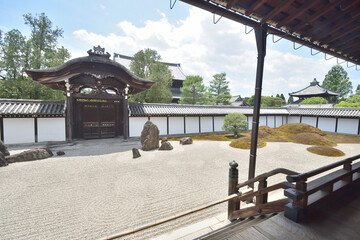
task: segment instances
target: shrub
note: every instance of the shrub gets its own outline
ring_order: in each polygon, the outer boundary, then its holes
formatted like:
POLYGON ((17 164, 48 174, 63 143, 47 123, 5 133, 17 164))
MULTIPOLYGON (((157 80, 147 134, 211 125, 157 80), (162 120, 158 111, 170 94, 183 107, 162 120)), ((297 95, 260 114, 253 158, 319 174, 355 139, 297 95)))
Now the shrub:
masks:
POLYGON ((322 131, 319 129, 306 124, 300 123, 289 123, 291 124, 286 124, 279 127, 276 129, 279 131, 292 134, 303 133, 316 133, 322 136, 324 136, 327 134, 323 131, 322 131))
POLYGON ((316 133, 299 133, 297 134, 296 134, 289 136, 289 140, 295 143, 305 144, 308 145, 327 146, 336 146, 336 143, 333 142, 323 137, 316 133))
MULTIPOLYGON (((250 149, 251 147, 251 138, 249 137, 244 137, 237 139, 231 142, 230 145, 231 147, 243 149, 250 149)), ((267 143, 260 139, 258 139, 257 146, 259 148, 265 147, 267 143)))
POLYGON ((229 114, 225 116, 224 121, 224 123, 222 127, 223 130, 226 130, 234 133, 234 137, 237 137, 239 132, 245 132, 247 129, 247 124, 246 117, 244 114, 238 113, 232 113, 234 114, 229 114))
POLYGON ((307 152, 308 151, 312 153, 324 156, 330 156, 335 157, 344 156, 345 154, 345 153, 338 149, 326 146, 315 146, 307 148, 307 152))
POLYGON ((302 105, 320 104, 327 104, 328 102, 327 100, 321 97, 310 97, 312 98, 307 98, 300 103, 302 105))

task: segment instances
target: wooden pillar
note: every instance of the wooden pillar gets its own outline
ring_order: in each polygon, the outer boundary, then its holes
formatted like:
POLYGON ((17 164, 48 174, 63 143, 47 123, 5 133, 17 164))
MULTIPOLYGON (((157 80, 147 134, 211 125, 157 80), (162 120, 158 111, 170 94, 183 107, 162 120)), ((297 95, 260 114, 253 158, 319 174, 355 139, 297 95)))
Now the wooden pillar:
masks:
POLYGON ((35 141, 37 144, 38 140, 38 120, 36 116, 34 119, 34 129, 35 141))
MULTIPOLYGON (((238 165, 237 162, 233 161, 228 164, 230 165, 229 172, 229 178, 228 195, 231 195, 238 192, 238 190, 236 187, 238 183, 238 168, 237 170, 238 165)), ((232 221, 233 220, 232 213, 235 211, 240 209, 240 201, 236 200, 232 200, 228 201, 228 220, 232 221)))
POLYGON ((70 142, 73 140, 73 99, 71 90, 71 86, 69 83, 68 78, 66 81, 65 79, 66 95, 66 121, 67 137, 67 141, 70 142))
POLYGON ((1 141, 5 142, 4 141, 4 128, 3 119, 1 116, 0 121, 0 135, 1 141))
POLYGON ((127 94, 126 94, 123 100, 123 115, 123 137, 124 141, 127 141, 128 139, 129 125, 129 121, 128 102, 128 98, 127 94))
MULTIPOLYGON (((261 195, 256 197, 256 205, 263 204, 267 203, 268 195, 267 193, 261 195)), ((258 191, 260 195, 261 193, 261 189, 266 188, 267 186, 267 178, 265 178, 260 180, 259 179, 258 191)))
MULTIPOLYGON (((260 28, 254 29, 257 46, 258 57, 257 62, 256 82, 255 87, 254 107, 253 114, 252 132, 251 141, 251 146, 249 164, 249 170, 248 179, 251 179, 255 177, 256 158, 257 150, 258 132, 260 112, 261 98, 263 75, 264 63, 266 52, 267 25, 263 24, 260 28)), ((254 185, 253 183, 248 186, 253 187, 254 185)))

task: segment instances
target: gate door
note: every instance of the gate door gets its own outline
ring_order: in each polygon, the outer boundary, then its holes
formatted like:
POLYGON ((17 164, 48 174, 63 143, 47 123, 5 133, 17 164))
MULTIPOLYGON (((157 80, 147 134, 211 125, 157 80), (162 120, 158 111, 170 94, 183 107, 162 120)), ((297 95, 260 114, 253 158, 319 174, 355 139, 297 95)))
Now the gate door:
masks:
POLYGON ((94 103, 88 102, 90 103, 84 103, 82 107, 82 134, 83 138, 87 139, 96 138, 107 138, 116 136, 116 111, 115 104, 113 103, 102 102, 98 103, 94 103))

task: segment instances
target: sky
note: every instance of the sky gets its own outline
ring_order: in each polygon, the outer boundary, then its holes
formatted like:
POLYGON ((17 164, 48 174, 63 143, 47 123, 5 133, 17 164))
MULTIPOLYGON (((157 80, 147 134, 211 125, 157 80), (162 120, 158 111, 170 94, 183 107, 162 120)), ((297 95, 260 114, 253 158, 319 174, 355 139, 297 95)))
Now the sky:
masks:
MULTIPOLYGON (((124 0, 31 0, 0 0, 0 29, 5 32, 14 29, 19 29, 25 36, 29 36, 30 32, 28 26, 24 24, 23 14, 30 13, 34 15, 44 12, 55 26, 64 29, 63 37, 58 40, 59 46, 63 46, 69 50, 72 58, 87 56, 86 51, 95 46, 102 45, 110 54, 117 53, 132 56, 138 51, 147 48, 155 49, 161 56, 163 62, 180 63, 185 75, 201 75, 204 79, 204 83, 208 86, 214 74, 225 72, 230 86, 231 94, 248 97, 254 94, 257 54, 254 31, 246 34, 244 25, 222 18, 214 25, 213 20, 213 14, 191 6, 180 1, 176 1, 175 6, 170 10, 170 0, 138 0, 134 1, 124 0)), ((321 84, 331 67, 337 64, 336 58, 325 60, 323 52, 312 57, 309 48, 304 46, 297 50, 293 50, 293 42, 283 39, 274 44, 272 35, 267 36, 267 53, 265 61, 262 95, 269 96, 283 93, 287 99, 288 94, 305 88, 315 77, 321 84)), ((360 84, 360 65, 357 72, 355 67, 348 68, 346 62, 341 64, 347 72, 354 89, 360 84)), ((344 62, 339 58, 339 63, 344 62)), ((275 35, 275 41, 279 39, 275 35)))

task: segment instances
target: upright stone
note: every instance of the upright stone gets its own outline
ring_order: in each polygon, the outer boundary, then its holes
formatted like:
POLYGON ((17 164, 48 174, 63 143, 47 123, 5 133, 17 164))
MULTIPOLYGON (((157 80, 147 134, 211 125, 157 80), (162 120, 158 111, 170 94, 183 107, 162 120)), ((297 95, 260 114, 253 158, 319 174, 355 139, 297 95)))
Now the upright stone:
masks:
POLYGON ((142 150, 147 151, 159 148, 159 131, 157 126, 150 121, 147 121, 145 124, 141 133, 140 140, 142 146, 142 150))
POLYGON ((5 158, 4 154, 0 152, 0 167, 7 166, 8 164, 6 159, 5 158))
POLYGON ((7 148, 4 143, 0 140, 0 152, 5 156, 9 156, 10 155, 8 150, 7 149, 7 148))
POLYGON ((134 158, 139 158, 141 155, 138 149, 136 148, 132 148, 133 158, 136 159, 134 158))

